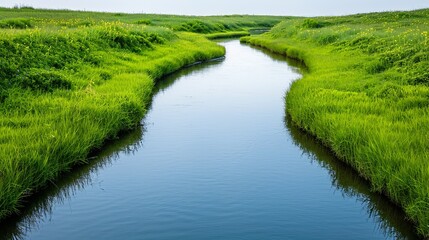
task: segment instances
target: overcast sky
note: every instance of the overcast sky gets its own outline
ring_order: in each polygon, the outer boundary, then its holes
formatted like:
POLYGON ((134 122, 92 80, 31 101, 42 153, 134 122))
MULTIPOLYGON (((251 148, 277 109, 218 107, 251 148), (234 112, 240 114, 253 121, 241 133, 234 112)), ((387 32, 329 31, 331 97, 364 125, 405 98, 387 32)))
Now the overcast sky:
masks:
POLYGON ((308 16, 329 15, 342 15, 354 13, 359 13, 379 11, 408 10, 423 8, 429 8, 429 0, 293 0, 197 0, 20 0, 0 0, 0 6, 5 7, 12 7, 16 5, 20 5, 31 6, 37 8, 62 9, 85 10, 115 12, 142 13, 156 13, 171 14, 194 15, 211 15, 234 14, 252 14, 308 16))

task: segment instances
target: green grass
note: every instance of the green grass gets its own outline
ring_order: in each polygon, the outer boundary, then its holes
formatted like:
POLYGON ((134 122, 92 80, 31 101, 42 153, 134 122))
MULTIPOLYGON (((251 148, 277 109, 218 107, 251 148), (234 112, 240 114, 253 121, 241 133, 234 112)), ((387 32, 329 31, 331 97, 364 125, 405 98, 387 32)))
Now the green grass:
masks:
POLYGON ((241 41, 261 46, 303 61, 309 69, 300 80, 293 83, 286 96, 287 110, 295 124, 313 134, 334 151, 336 155, 355 168, 361 175, 372 183, 372 190, 386 194, 393 201, 403 207, 409 218, 416 223, 419 233, 429 237, 429 68, 429 9, 415 11, 362 14, 340 17, 303 18, 287 20, 277 25, 269 32, 260 36, 244 37, 241 41))
POLYGON ((186 17, 157 15, 96 13, 65 11, 35 10, 30 8, 18 9, 0 9, 0 178, 0 218, 17 212, 24 203, 22 199, 45 186, 75 165, 90 161, 86 158, 90 152, 102 147, 106 140, 116 138, 120 132, 135 128, 145 114, 153 92, 154 81, 189 64, 223 56, 225 49, 206 38, 229 37, 247 35, 249 30, 269 27, 286 18, 257 16, 186 17))
POLYGON ((290 17, 273 16, 243 15, 211 16, 204 17, 194 16, 184 16, 151 14, 135 14, 113 13, 92 12, 61 10, 49 10, 25 8, 8 9, 0 7, 0 21, 3 19, 16 19, 18 18, 30 20, 35 27, 51 27, 55 28, 66 27, 70 28, 74 27, 94 25, 100 22, 119 22, 139 25, 160 26, 169 28, 176 31, 182 31, 200 33, 211 33, 237 31, 246 31, 255 28, 270 28, 281 21, 290 17))
POLYGON ((8 19, 4 19, 0 20, 0 28, 21 29, 32 28, 33 26, 30 19, 26 18, 10 18, 8 19))

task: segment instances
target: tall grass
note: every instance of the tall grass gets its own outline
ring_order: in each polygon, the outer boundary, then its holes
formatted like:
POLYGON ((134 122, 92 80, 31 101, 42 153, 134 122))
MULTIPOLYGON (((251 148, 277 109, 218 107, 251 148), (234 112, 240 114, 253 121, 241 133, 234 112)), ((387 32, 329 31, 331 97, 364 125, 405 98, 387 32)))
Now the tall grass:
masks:
POLYGON ((293 121, 302 128, 313 134, 333 150, 336 155, 352 166, 365 178, 371 181, 373 190, 386 194, 393 201, 404 208, 409 218, 416 222, 420 234, 429 237, 429 77, 428 73, 429 59, 429 21, 429 10, 426 9, 408 12, 392 12, 354 15, 341 17, 325 17, 306 19, 292 19, 280 23, 269 32, 261 36, 245 37, 242 41, 261 46, 303 61, 309 69, 302 79, 293 83, 286 97, 287 110, 293 121))
MULTIPOLYGON (((93 150, 102 146, 105 140, 116 137, 119 132, 136 127, 145 113, 152 94, 154 82, 161 77, 192 63, 225 55, 224 48, 208 41, 205 37, 190 33, 177 33, 163 27, 158 27, 102 21, 71 28, 60 27, 63 21, 48 22, 58 27, 36 27, 32 29, 7 28, 1 31, 0 42, 0 218, 16 212, 23 203, 22 199, 36 191, 76 164, 86 162, 88 154, 93 150)), ((39 20, 32 19, 37 25, 39 20)))

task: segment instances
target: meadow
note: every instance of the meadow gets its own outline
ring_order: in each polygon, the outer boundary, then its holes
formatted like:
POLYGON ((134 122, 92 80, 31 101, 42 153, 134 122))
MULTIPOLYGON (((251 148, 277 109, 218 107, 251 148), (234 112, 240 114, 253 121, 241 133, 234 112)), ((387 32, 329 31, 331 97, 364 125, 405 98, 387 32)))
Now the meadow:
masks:
POLYGON ((268 28, 279 22, 281 17, 245 16, 189 17, 158 15, 104 13, 40 10, 25 7, 13 9, 0 8, 0 174, 0 218, 16 213, 25 203, 26 197, 41 189, 48 184, 52 184, 66 171, 70 170, 74 165, 86 163, 91 152, 102 147, 107 140, 114 139, 122 132, 138 126, 150 103, 155 82, 162 77, 190 64, 224 56, 224 48, 208 40, 204 35, 211 38, 247 35, 252 28, 268 28))
POLYGON ((269 32, 259 36, 243 37, 240 41, 260 46, 302 61, 308 68, 301 79, 292 84, 286 96, 287 113, 295 124, 313 135, 331 149, 336 155, 354 168, 363 177, 371 182, 373 191, 381 192, 404 209, 408 217, 416 223, 419 233, 424 237, 429 237, 429 61, 429 9, 423 9, 409 12, 393 12, 362 14, 338 17, 297 18, 286 20, 277 25, 269 32))

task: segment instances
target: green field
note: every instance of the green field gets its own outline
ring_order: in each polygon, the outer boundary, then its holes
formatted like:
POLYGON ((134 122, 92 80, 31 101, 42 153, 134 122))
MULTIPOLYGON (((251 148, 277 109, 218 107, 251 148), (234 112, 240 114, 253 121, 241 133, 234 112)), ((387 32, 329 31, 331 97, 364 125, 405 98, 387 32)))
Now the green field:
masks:
POLYGON ((293 83, 286 96, 287 112, 295 124, 311 133, 332 149, 337 156, 355 168, 361 175, 372 183, 373 190, 384 193, 393 201, 404 208, 407 215, 417 224, 419 233, 429 237, 429 32, 429 9, 408 12, 394 12, 363 14, 339 17, 297 18, 283 21, 266 34, 242 38, 243 42, 261 46, 304 62, 310 71, 305 72, 303 78, 293 83))
POLYGON ((89 153, 102 146, 106 140, 116 138, 120 132, 136 127, 144 115, 151 100, 154 82, 163 76, 190 64, 218 57, 224 56, 225 52, 224 48, 208 40, 204 35, 211 38, 247 35, 250 29, 271 27, 285 18, 276 17, 250 16, 190 17, 159 15, 98 13, 65 11, 35 10, 30 8, 14 9, 0 8, 0 186, 0 219, 18 211, 26 197, 58 178, 62 172, 69 170, 73 165, 87 162, 89 153))
POLYGON ((281 21, 291 17, 269 16, 234 15, 222 16, 209 16, 205 17, 191 16, 162 15, 150 14, 135 14, 113 13, 90 12, 61 10, 45 10, 26 8, 9 9, 0 7, 0 28, 3 22, 12 19, 24 19, 31 22, 34 27, 40 27, 44 28, 49 27, 52 29, 60 29, 64 27, 70 28, 82 26, 93 26, 103 22, 118 22, 130 24, 165 27, 175 31, 182 31, 200 33, 205 34, 238 31, 244 31, 255 28, 259 29, 264 28, 268 29, 281 21))

